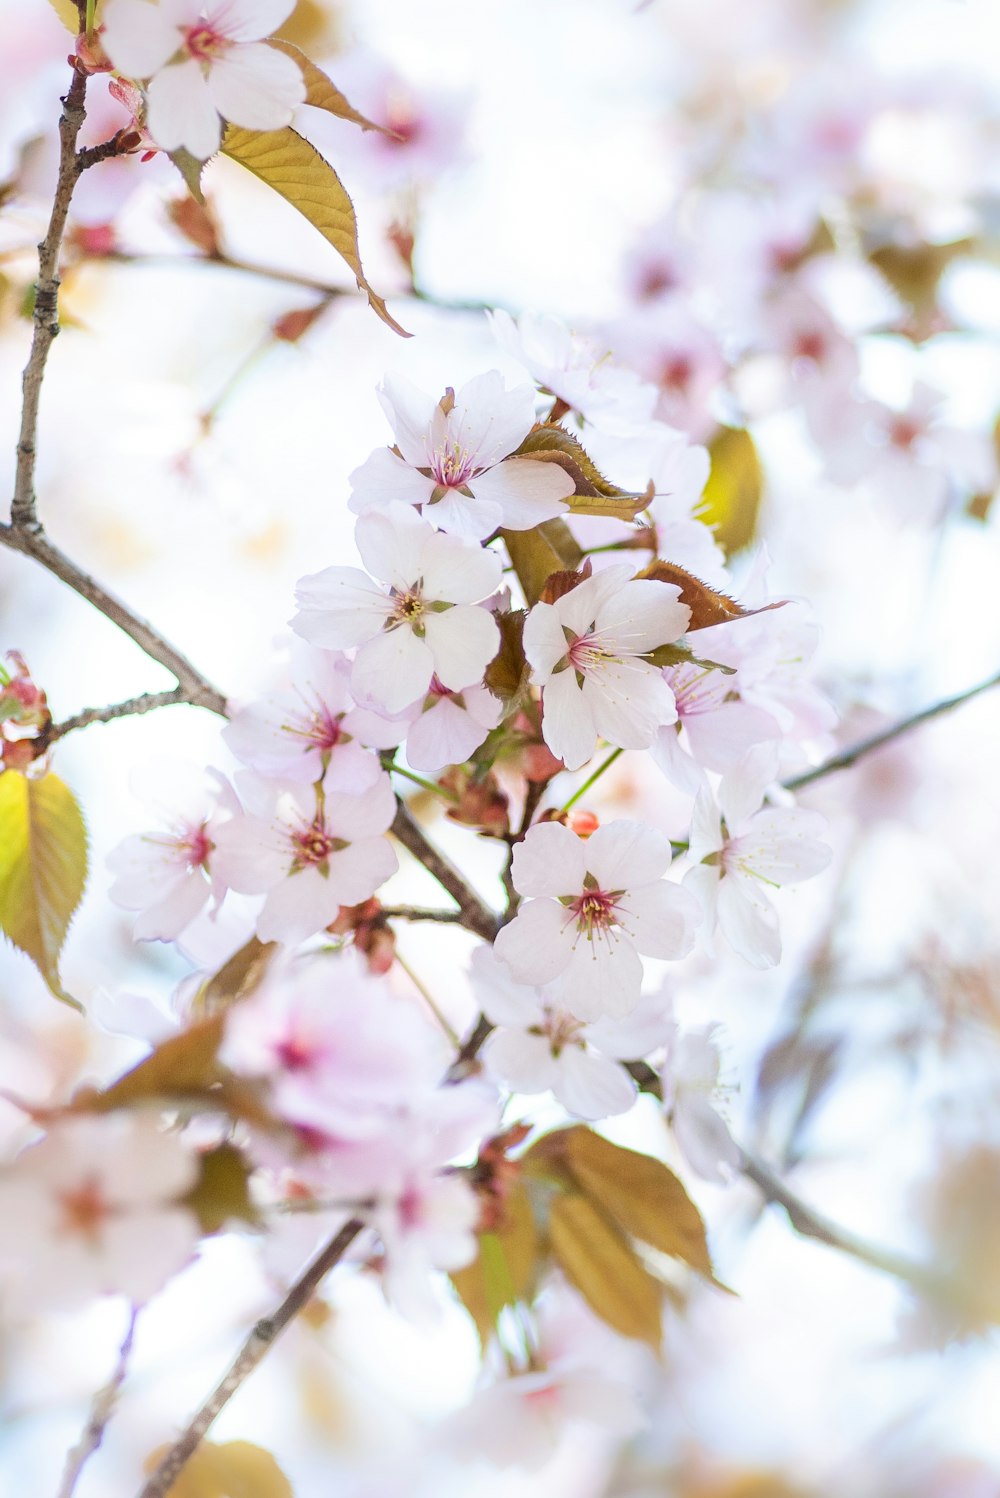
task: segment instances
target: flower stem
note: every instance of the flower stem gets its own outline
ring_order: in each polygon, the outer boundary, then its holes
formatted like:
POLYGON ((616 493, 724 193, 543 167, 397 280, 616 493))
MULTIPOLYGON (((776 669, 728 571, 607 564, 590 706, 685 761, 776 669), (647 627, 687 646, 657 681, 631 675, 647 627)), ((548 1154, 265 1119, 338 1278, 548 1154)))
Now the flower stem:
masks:
POLYGON ((603 761, 591 775, 570 797, 561 808, 560 815, 565 814, 584 796, 605 772, 620 756, 625 751, 620 747, 613 750, 609 756, 603 761))
POLYGON ((455 805, 458 800, 457 795, 409 770, 393 763, 390 767, 392 773, 402 776, 423 789, 434 794, 455 805))
POLYGON ((431 1012, 453 1046, 457 1051, 461 1046, 461 1039, 443 1013, 425 985, 397 949, 395 954, 396 960, 425 1001, 431 1012))

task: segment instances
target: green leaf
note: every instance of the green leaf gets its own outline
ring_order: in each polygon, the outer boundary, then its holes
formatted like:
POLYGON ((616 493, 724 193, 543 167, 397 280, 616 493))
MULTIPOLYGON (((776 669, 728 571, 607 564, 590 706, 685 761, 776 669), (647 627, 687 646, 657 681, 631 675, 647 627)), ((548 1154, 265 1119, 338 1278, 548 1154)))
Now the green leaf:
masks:
POLYGON ((12 943, 32 959, 54 995, 78 1008, 83 1007, 63 991, 57 966, 67 931, 83 893, 87 872, 87 835, 83 818, 73 793, 53 773, 34 780, 9 769, 0 776, 0 928, 12 943))
POLYGON ((390 327, 402 336, 410 337, 391 316, 382 298, 376 295, 365 278, 360 259, 356 213, 351 200, 337 174, 312 145, 290 127, 268 132, 251 132, 228 125, 222 143, 222 153, 242 165, 299 211, 321 234, 346 262, 373 310, 390 327))
POLYGON ((660 1285, 644 1267, 625 1237, 595 1202, 582 1195, 571 1193, 558 1196, 552 1203, 549 1221, 549 1236, 554 1257, 569 1280, 598 1316, 622 1335, 644 1341, 658 1350, 662 1333, 662 1294, 660 1285))
POLYGON ((299 65, 306 88, 305 103, 357 125, 363 130, 378 132, 393 140, 400 139, 394 132, 370 120, 354 109, 328 76, 317 66, 293 43, 276 37, 271 37, 266 44, 290 57, 299 65))
POLYGON ((745 429, 722 427, 709 444, 711 468, 698 513, 701 520, 715 531, 716 539, 728 558, 746 547, 754 540, 763 490, 763 471, 753 438, 745 429))
POLYGON ((686 646, 675 642, 662 645, 646 653, 643 658, 655 666, 661 667, 686 664, 697 666, 706 670, 717 670, 727 675, 735 674, 735 667, 697 656, 686 646))
POLYGON ((256 1224, 259 1215, 250 1197, 248 1183, 252 1168, 240 1151, 232 1144, 222 1144, 201 1154, 199 1161, 199 1179, 182 1201, 196 1216, 204 1233, 211 1234, 218 1232, 235 1219, 256 1224))
POLYGON ((560 519, 545 521, 530 531, 500 531, 501 536, 529 606, 537 602, 547 580, 553 573, 577 568, 583 558, 583 553, 565 522, 560 519))
POLYGON ((581 444, 573 435, 557 424, 541 423, 533 427, 512 456, 554 463, 563 468, 575 484, 574 493, 567 501, 573 513, 630 520, 647 507, 652 497, 651 493, 635 494, 611 484, 600 472, 581 444))
POLYGON ((538 1234, 530 1199, 524 1184, 516 1183, 510 1191, 504 1204, 502 1220, 494 1231, 480 1234, 479 1252, 472 1264, 451 1273, 452 1282, 463 1304, 475 1322, 481 1343, 485 1347, 496 1325, 498 1316, 505 1306, 531 1299, 538 1272, 538 1234))
POLYGON ((201 178, 206 163, 182 148, 179 148, 166 154, 180 173, 192 196, 199 204, 204 206, 205 200, 201 184, 201 178))
MULTIPOLYGON (((195 1450, 168 1491, 165 1498, 294 1498, 293 1488, 271 1453, 250 1442, 236 1441, 220 1444, 203 1441, 195 1450)), ((144 1465, 147 1473, 152 1472, 171 1447, 163 1446, 151 1454, 144 1465)))

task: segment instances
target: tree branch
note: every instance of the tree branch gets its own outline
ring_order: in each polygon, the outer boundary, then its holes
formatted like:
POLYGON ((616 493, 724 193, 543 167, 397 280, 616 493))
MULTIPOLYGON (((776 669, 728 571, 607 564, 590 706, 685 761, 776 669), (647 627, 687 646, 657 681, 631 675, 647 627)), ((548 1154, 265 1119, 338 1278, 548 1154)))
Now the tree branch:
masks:
POLYGON ((23 401, 17 451, 14 492, 11 507, 11 521, 14 528, 36 524, 34 484, 38 414, 44 371, 50 348, 59 332, 58 303, 59 280, 58 267, 60 248, 73 192, 80 173, 76 150, 77 137, 85 118, 87 75, 74 64, 70 86, 63 100, 63 109, 59 123, 60 150, 57 183, 48 228, 39 248, 39 275, 35 290, 32 343, 22 379, 23 401))
POLYGON ((161 1460, 140 1491, 138 1498, 165 1498, 180 1472, 195 1451, 216 1418, 262 1360, 267 1351, 294 1318, 308 1303, 329 1271, 341 1260, 364 1226, 360 1219, 352 1218, 325 1246, 294 1283, 272 1315, 257 1322, 229 1370, 194 1416, 185 1430, 161 1460))
POLYGON ((893 724, 835 755, 820 765, 782 782, 786 790, 798 790, 830 774, 852 766, 865 756, 926 722, 953 710, 968 701, 1000 684, 1000 673, 958 694, 941 700, 893 724))
POLYGON ((460 923, 467 929, 490 943, 495 939, 499 926, 498 918, 473 890, 464 877, 429 841, 410 813, 404 802, 400 801, 391 830, 394 835, 428 871, 455 901, 459 911, 460 923))
POLYGON ((406 905, 380 907, 379 915, 391 919, 401 919, 412 922, 430 922, 454 924, 461 924, 464 918, 462 911, 439 910, 435 908, 406 905))
POLYGON ((71 1498, 83 1469, 90 1457, 100 1446, 108 1423, 113 1413, 118 1394, 125 1378, 132 1347, 138 1310, 132 1306, 125 1336, 120 1348, 115 1367, 109 1381, 95 1394, 86 1425, 78 1443, 69 1451, 57 1498, 71 1498))
POLYGON ((157 693, 146 693, 119 703, 100 708, 86 709, 57 724, 53 724, 41 737, 47 746, 64 737, 69 733, 94 723, 105 723, 122 717, 141 715, 165 706, 188 703, 188 698, 183 687, 157 693))
POLYGON ((149 656, 164 666, 174 676, 183 695, 176 700, 203 707, 222 716, 227 712, 225 698, 192 664, 146 621, 136 614, 50 542, 37 520, 33 519, 29 526, 0 524, 0 543, 33 558, 101 612, 126 634, 149 656))

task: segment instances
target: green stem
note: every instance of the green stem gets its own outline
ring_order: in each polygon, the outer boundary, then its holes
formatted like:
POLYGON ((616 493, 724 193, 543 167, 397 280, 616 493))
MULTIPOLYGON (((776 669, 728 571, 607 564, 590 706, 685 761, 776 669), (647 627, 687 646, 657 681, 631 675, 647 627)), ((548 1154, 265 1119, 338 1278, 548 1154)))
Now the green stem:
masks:
POLYGON ((459 798, 456 794, 422 777, 411 771, 393 763, 389 768, 395 774, 402 776, 422 788, 448 801, 453 804, 457 804, 459 798))
POLYGON ((603 761, 591 775, 570 797, 561 808, 560 815, 565 814, 584 796, 605 772, 620 756, 625 751, 620 747, 613 750, 609 756, 603 761))
POLYGON ((461 1048, 461 1040, 457 1033, 451 1025, 422 981, 402 956, 397 949, 395 954, 396 960, 425 1001, 441 1028, 448 1038, 453 1047, 457 1050, 461 1048))

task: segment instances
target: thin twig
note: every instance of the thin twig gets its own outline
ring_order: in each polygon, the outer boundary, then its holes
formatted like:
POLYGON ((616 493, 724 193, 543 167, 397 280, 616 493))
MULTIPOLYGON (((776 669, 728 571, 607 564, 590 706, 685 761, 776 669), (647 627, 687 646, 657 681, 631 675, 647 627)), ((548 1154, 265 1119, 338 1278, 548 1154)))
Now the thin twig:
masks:
POLYGON ((191 662, 146 621, 137 615, 51 543, 36 520, 28 527, 0 524, 0 543, 33 558, 95 607, 127 635, 149 656, 164 666, 175 678, 184 695, 182 700, 226 716, 226 699, 195 667, 191 662))
POLYGON ((71 1498, 86 1462, 101 1445, 106 1428, 113 1413, 118 1394, 124 1381, 133 1344, 138 1308, 131 1307, 127 1328, 114 1369, 107 1383, 95 1394, 85 1427, 78 1442, 68 1453, 57 1498, 71 1498))
POLYGON ((496 937, 499 924, 496 916, 474 891, 464 877, 429 841, 403 802, 399 802, 391 830, 394 835, 428 871, 456 902, 463 927, 491 943, 496 937))
POLYGON ((430 922, 452 924, 462 924, 464 914, 459 910, 441 910, 436 908, 408 905, 382 906, 378 914, 389 919, 400 919, 412 922, 430 922))
POLYGON ((472 1030, 457 1052, 455 1059, 450 1068, 447 1077, 448 1083, 459 1083, 477 1070, 477 1060, 478 1054, 486 1040, 496 1027, 485 1015, 480 1014, 472 1030))
POLYGON ((171 690, 157 693, 146 693, 122 702, 99 708, 85 709, 60 723, 52 725, 43 735, 47 745, 55 742, 70 733, 94 723, 104 723, 128 716, 137 716, 166 706, 189 703, 185 688, 178 687, 171 690))
POLYGON ((74 64, 70 86, 64 98, 59 127, 60 149, 57 182, 48 228, 38 248, 39 272, 35 290, 32 342, 22 379, 23 400, 17 451, 14 492, 11 507, 11 519, 13 527, 26 527, 36 523, 34 484, 38 415, 44 371, 50 348, 59 332, 58 295, 60 283, 58 273, 60 248, 74 189, 80 173, 76 150, 77 139, 85 117, 86 74, 74 64))
POLYGON ((166 1453, 141 1489, 138 1498, 165 1498, 180 1472, 194 1452, 219 1414, 238 1391, 282 1332, 311 1299, 328 1272, 341 1260, 364 1226, 358 1218, 352 1218, 327 1244, 297 1279, 275 1311, 269 1316, 257 1322, 229 1370, 194 1416, 183 1433, 166 1453))
POLYGON ((922 724, 946 713, 1000 684, 1000 672, 990 678, 956 695, 943 699, 893 724, 835 755, 820 765, 782 782, 786 790, 798 790, 830 774, 852 766, 865 756, 922 724))

